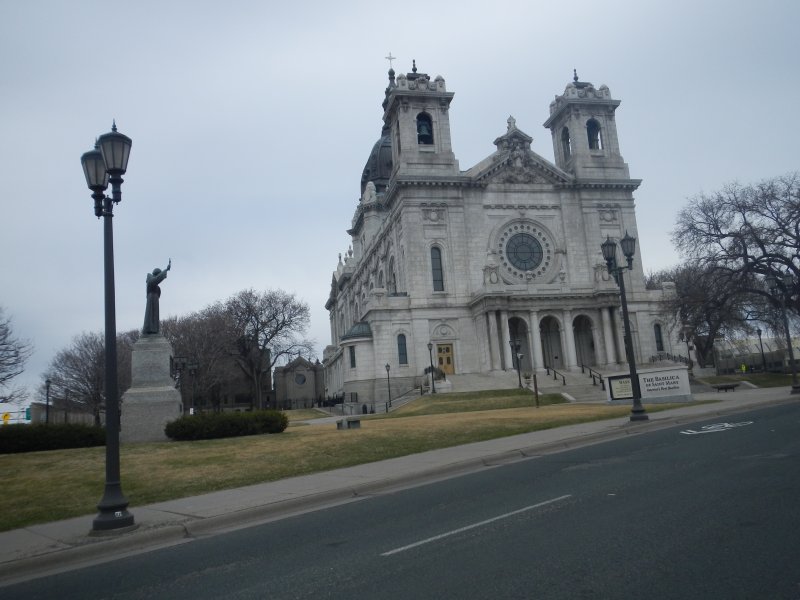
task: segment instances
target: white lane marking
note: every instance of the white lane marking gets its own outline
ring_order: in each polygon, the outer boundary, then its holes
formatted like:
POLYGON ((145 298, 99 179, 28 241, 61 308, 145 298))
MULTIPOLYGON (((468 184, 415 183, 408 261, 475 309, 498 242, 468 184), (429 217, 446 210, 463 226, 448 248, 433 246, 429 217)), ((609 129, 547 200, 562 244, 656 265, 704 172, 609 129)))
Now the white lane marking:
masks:
POLYGON ((746 421, 748 422, 731 423, 727 422, 714 424, 701 427, 701 431, 692 430, 690 429, 681 431, 680 434, 693 435, 725 431, 734 428, 753 424, 753 421, 746 421))
POLYGON ((534 509, 566 499, 573 495, 568 494, 533 505, 529 506, 498 516, 435 536, 395 549, 383 553, 379 556, 389 556, 460 533, 495 522, 534 509))

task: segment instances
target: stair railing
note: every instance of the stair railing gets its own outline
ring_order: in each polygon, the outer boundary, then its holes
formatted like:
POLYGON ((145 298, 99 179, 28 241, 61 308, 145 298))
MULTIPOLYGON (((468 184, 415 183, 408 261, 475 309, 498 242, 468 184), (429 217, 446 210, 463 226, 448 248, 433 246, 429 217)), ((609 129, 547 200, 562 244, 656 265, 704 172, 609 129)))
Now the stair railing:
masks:
POLYGON ((552 379, 556 380, 560 377, 562 379, 562 383, 566 386, 566 379, 564 374, 558 372, 555 368, 545 365, 547 375, 550 375, 551 370, 554 378, 552 379))
POLYGON ((601 389, 605 391, 605 384, 604 379, 602 374, 585 365, 581 365, 581 371, 585 374, 588 369, 589 375, 592 379, 593 385, 597 385, 598 379, 601 386, 601 389))

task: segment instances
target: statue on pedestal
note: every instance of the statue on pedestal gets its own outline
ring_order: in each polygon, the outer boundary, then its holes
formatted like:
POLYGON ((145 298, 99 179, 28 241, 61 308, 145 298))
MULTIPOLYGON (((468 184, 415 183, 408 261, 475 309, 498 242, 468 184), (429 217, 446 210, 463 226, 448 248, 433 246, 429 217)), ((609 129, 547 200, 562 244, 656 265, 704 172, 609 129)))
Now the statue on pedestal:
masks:
POLYGON ((158 334, 160 331, 159 314, 159 300, 161 292, 159 285, 167 276, 167 272, 171 269, 171 258, 167 267, 163 270, 155 268, 152 273, 148 273, 146 277, 146 308, 142 332, 144 335, 153 334, 158 334))

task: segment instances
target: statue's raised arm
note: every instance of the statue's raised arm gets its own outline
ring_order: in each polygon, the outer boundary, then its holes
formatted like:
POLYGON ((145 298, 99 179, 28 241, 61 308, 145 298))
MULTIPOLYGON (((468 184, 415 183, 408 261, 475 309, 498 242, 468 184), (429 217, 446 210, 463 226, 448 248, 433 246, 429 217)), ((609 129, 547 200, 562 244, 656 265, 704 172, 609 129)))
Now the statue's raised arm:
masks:
POLYGON ((141 332, 145 335, 159 334, 160 330, 159 309, 159 302, 161 291, 159 285, 167 276, 167 272, 171 269, 171 258, 167 267, 163 270, 155 268, 152 273, 148 273, 146 277, 146 308, 143 328, 141 332))

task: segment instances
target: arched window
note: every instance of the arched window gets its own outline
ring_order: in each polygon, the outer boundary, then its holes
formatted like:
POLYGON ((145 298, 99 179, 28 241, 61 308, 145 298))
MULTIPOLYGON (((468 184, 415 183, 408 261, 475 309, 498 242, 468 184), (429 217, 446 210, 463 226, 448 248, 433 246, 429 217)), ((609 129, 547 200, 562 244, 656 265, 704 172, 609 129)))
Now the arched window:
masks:
POLYGON ((433 291, 444 291, 443 269, 442 264, 442 255, 440 247, 433 246, 431 249, 431 264, 433 287, 433 291))
POLYGON ((356 357, 355 346, 348 346, 349 350, 350 368, 352 369, 356 368, 356 357))
POLYGON ((407 350, 406 341, 406 337, 404 334, 400 334, 397 336, 398 358, 399 364, 404 365, 408 364, 407 350))
POLYGON ((663 340, 662 329, 660 324, 654 324, 654 333, 656 345, 656 349, 659 353, 664 351, 664 345, 663 340))
POLYGON ((571 155, 571 146, 569 129, 565 126, 562 130, 561 137, 562 149, 565 161, 569 159, 571 155))
POLYGON ((433 132, 431 116, 423 112, 418 115, 416 120, 418 139, 418 143, 424 145, 433 145, 433 132))
POLYGON ((383 288, 384 286, 384 276, 383 271, 380 271, 378 275, 378 288, 383 288))
POLYGON ((600 124, 593 118, 588 121, 586 126, 589 146, 590 149, 597 150, 602 149, 602 142, 601 129, 600 124))

